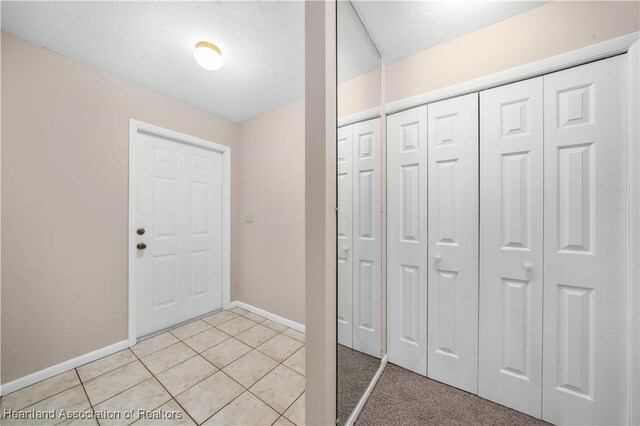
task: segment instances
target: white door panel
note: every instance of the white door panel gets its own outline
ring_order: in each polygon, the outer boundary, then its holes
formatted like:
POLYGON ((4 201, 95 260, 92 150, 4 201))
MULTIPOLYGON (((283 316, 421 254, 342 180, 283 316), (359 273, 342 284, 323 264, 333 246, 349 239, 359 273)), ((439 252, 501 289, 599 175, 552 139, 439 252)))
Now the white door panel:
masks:
POLYGON ((352 189, 352 170, 353 166, 352 155, 352 138, 353 126, 346 126, 338 129, 337 153, 338 208, 337 227, 338 248, 337 261, 338 287, 337 314, 338 332, 338 343, 348 347, 352 349, 353 324, 352 320, 353 306, 353 248, 352 233, 353 215, 352 206, 353 202, 352 189))
POLYGON ((627 357, 626 208, 626 103, 626 55, 612 58, 544 76, 545 109, 544 114, 545 135, 544 290, 544 338, 543 419, 558 424, 623 424, 628 422, 627 375, 627 357))
POLYGON ((146 249, 138 251, 138 326, 137 335, 140 337, 222 307, 222 154, 193 146, 139 132, 135 142, 139 144, 139 169, 137 195, 138 226, 144 228, 146 232, 138 239, 147 245, 146 249))
POLYGON ((388 358, 390 362, 423 375, 427 373, 427 279, 428 274, 427 205, 427 106, 423 106, 391 115, 387 122, 388 165, 387 170, 388 181, 387 272, 387 332, 388 358))
POLYGON ((380 154, 380 118, 359 123, 353 125, 352 153, 353 165, 353 305, 353 349, 363 352, 376 357, 380 357, 381 340, 380 321, 380 275, 381 271, 380 260, 380 213, 381 209, 380 154))
POLYGON ((540 77, 481 92, 480 97, 480 300, 479 327, 479 379, 478 392, 480 396, 537 417, 541 417, 543 256, 543 81, 540 77))
POLYGON ((428 105, 428 229, 430 258, 428 265, 428 377, 473 393, 477 393, 478 314, 478 93, 468 95, 439 102, 428 105))

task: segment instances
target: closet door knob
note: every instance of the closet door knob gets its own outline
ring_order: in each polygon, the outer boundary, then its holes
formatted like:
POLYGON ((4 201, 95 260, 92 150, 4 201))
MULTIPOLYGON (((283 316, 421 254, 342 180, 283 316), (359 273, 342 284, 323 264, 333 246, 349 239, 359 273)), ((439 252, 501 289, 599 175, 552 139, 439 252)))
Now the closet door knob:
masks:
POLYGON ((441 262, 443 260, 442 255, 438 254, 434 255, 434 261, 437 262, 441 262))
POLYGON ((529 272, 533 270, 533 264, 531 262, 527 261, 526 261, 522 264, 522 268, 527 271, 529 272))

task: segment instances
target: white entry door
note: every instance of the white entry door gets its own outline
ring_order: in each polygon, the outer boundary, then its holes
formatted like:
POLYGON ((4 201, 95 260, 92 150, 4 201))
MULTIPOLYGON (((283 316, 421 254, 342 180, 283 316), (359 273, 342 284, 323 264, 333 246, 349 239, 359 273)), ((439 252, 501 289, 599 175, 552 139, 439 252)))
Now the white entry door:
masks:
POLYGON ((427 215, 427 106, 422 106, 388 116, 387 126, 388 141, 387 158, 388 193, 387 260, 387 306, 388 358, 390 362, 423 375, 427 374, 427 269, 428 264, 427 215))
POLYGON ((478 93, 466 95, 428 105, 428 233, 429 237, 428 352, 428 377, 473 393, 477 393, 478 314, 478 93))
POLYGON ((545 173, 544 178, 544 316, 543 419, 556 424, 628 424, 627 311, 627 219, 626 92, 626 54, 544 76, 545 173))
POLYGON ((353 339, 353 349, 363 352, 376 357, 380 357, 381 341, 381 294, 380 281, 381 267, 380 263, 381 201, 381 189, 380 170, 381 160, 380 137, 380 118, 353 124, 352 156, 353 160, 353 288, 353 320, 354 324, 353 339))
POLYGON ((353 223, 353 210, 352 171, 353 167, 352 156, 352 140, 353 126, 349 125, 338 129, 337 154, 337 178, 338 194, 337 236, 338 242, 337 265, 337 280, 338 288, 337 307, 338 343, 351 348, 353 344, 353 259, 353 237, 352 233, 353 223))
POLYGON ((141 337, 222 307, 223 273, 223 154, 159 135, 136 131, 131 143, 135 144, 137 167, 135 194, 136 202, 135 226, 139 231, 133 240, 139 244, 135 256, 136 283, 135 294, 137 306, 137 337, 141 337))
POLYGON ((543 81, 540 77, 481 92, 480 119, 481 134, 480 149, 480 295, 479 336, 479 395, 483 397, 539 418, 541 413, 542 348, 543 242, 543 81))

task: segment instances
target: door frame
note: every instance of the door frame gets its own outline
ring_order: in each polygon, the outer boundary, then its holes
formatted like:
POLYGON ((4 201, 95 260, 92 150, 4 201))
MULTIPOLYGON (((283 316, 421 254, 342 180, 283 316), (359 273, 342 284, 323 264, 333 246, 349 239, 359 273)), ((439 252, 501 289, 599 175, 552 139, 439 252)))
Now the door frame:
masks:
POLYGON ((640 41, 636 40, 628 50, 627 55, 628 78, 627 85, 628 94, 627 105, 627 115, 628 191, 628 212, 629 228, 628 255, 629 335, 628 342, 629 372, 630 424, 640 424, 640 126, 636 120, 640 111, 640 56, 640 41))
POLYGON ((231 147, 219 144, 141 121, 129 119, 129 191, 128 246, 128 339, 130 347, 137 343, 137 301, 136 297, 137 281, 137 250, 135 246, 138 237, 135 233, 137 226, 136 216, 138 175, 139 167, 138 161, 139 153, 138 135, 142 133, 156 136, 220 153, 222 154, 222 197, 223 201, 222 216, 222 307, 227 308, 230 304, 230 246, 231 180, 231 147))

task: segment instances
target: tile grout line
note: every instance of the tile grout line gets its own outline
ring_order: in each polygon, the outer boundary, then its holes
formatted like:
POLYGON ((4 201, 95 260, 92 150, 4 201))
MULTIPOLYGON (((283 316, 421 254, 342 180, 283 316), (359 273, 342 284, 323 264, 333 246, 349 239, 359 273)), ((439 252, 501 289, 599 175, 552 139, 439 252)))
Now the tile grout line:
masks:
MULTIPOLYGON (((212 328, 218 328, 203 319, 209 316, 215 315, 226 311, 224 310, 220 310, 215 312, 214 312, 192 320, 192 322, 198 321, 202 321, 209 325, 210 327, 186 338, 185 339, 189 338, 202 333, 211 329, 212 328)), ((184 340, 174 335, 171 331, 188 324, 191 323, 189 322, 181 325, 177 327, 167 329, 163 332, 148 338, 136 343, 136 344, 144 342, 167 333, 180 341, 184 340)), ((150 355, 166 348, 176 343, 174 343, 167 346, 163 347, 144 355, 143 357, 150 355)), ((218 325, 222 324, 240 317, 240 315, 233 313, 237 316, 221 322, 218 325)), ((139 358, 137 354, 133 350, 129 349, 139 358)), ((223 333, 225 332, 219 329, 217 329, 223 333)), ((231 312, 230 310, 226 312, 231 312)), ((228 333, 224 333, 226 334, 228 335, 228 333)))
MULTIPOLYGON (((243 332, 255 327, 253 326, 238 333, 234 336, 227 333, 221 330, 219 330, 228 335, 232 338, 252 348, 252 350, 240 356, 219 369, 224 375, 239 385, 244 391, 249 393, 274 411, 278 415, 274 423, 281 417, 283 417, 290 421, 286 416, 268 403, 264 401, 249 389, 265 377, 279 366, 281 365, 286 368, 302 376, 305 380, 305 389, 284 411, 288 410, 300 397, 306 390, 306 376, 301 374, 282 363, 306 346, 306 343, 303 343, 298 340, 291 337, 292 336, 284 335, 295 340, 303 344, 304 345, 297 349, 295 351, 282 361, 278 361, 258 350, 257 347, 253 347, 235 337, 243 332), (248 354, 254 350, 255 350, 277 363, 275 367, 271 369, 258 379, 248 388, 237 381, 223 370, 225 368, 248 354)), ((203 421, 204 424, 219 412, 228 406, 234 401, 241 396, 245 392, 242 392, 226 404, 203 421)), ((277 333, 269 339, 257 346, 260 346, 281 334, 291 327, 285 327, 285 329, 279 332, 268 327, 263 326, 277 333)), ((205 378, 182 392, 181 394, 187 391, 203 381, 207 379, 205 378)), ((203 352, 208 350, 218 345, 215 345, 210 348, 205 349, 203 352)), ((256 323, 256 325, 263 324, 261 323, 256 323)), ((265 320, 261 322, 266 322, 266 318, 265 320)))
MULTIPOLYGON (((223 367, 217 370, 223 374, 231 380, 239 385, 244 391, 231 400, 226 404, 207 418, 200 424, 204 423, 214 416, 220 411, 230 404, 234 401, 246 391, 270 408, 279 415, 278 416, 275 421, 281 416, 284 416, 284 413, 279 413, 279 411, 273 407, 256 395, 243 385, 227 374, 223 369, 235 362, 239 359, 243 357, 252 351, 255 350, 271 359, 278 364, 275 367, 267 372, 257 380, 251 386, 256 385, 254 384, 263 379, 267 375, 280 365, 282 365, 295 373, 300 374, 296 371, 283 364, 284 361, 301 349, 306 345, 303 343, 303 346, 295 350, 291 355, 281 362, 278 361, 263 353, 257 349, 245 343, 231 335, 217 328, 217 326, 211 326, 220 331, 228 336, 246 345, 251 348, 251 351, 245 353, 223 367)), ((182 405, 178 402, 176 398, 183 393, 184 393, 196 386, 210 377, 215 373, 210 375, 195 383, 187 389, 184 390, 174 397, 165 387, 165 389, 169 394, 176 402, 189 416, 194 422, 194 423, 199 424, 195 420, 182 405)), ((217 368, 219 368, 216 366, 201 355, 201 353, 206 351, 230 339, 226 339, 222 342, 218 343, 218 344, 206 349, 201 352, 197 352, 197 354, 213 365, 217 368)), ((276 335, 261 344, 260 346, 270 340, 285 332, 290 327, 285 327, 285 329, 279 332, 275 330, 269 329, 277 333, 276 335)), ((187 346, 190 347, 183 340, 174 335, 168 330, 169 333, 187 346)), ((220 323, 219 325, 237 318, 238 317, 244 317, 241 315, 236 314, 236 317, 226 321, 220 323)), ((247 329, 240 332, 236 334, 236 336, 241 333, 252 328, 261 323, 256 323, 256 325, 252 326, 247 329)), ((147 368, 147 369, 157 381, 157 377, 147 368)), ((144 366, 144 362, 134 353, 134 354, 140 361, 144 366)), ((294 403, 302 395, 303 391, 294 401, 294 403)), ((186 337, 185 339, 192 337, 200 333, 197 333, 192 336, 186 337)), ((202 333, 211 329, 211 328, 206 329, 201 332, 202 333)), ((185 362, 195 357, 194 356, 182 362, 185 362)), ((174 367, 170 367, 162 372, 167 371, 174 367)), ((171 345, 162 349, 165 349, 174 345, 171 345)), ((164 387, 164 385, 158 380, 159 383, 164 387)), ((247 320, 255 322, 255 321, 245 318, 247 320)), ((301 343, 299 340, 291 338, 301 343)), ((302 375, 305 379, 306 383, 306 376, 302 375)), ((210 325, 212 324, 206 323, 210 325)), ((286 336, 290 338, 290 336, 286 336)))
POLYGON ((306 389, 305 387, 305 391, 302 392, 287 408, 283 413, 282 416, 283 416, 288 420, 295 425, 298 425, 294 421, 285 415, 286 411, 288 411, 302 396, 305 393, 306 389))
MULTIPOLYGON (((270 408, 279 415, 274 422, 278 420, 282 415, 284 418, 284 412, 280 413, 276 408, 272 406, 250 390, 253 386, 265 377, 279 366, 282 365, 282 366, 291 370, 295 373, 300 374, 281 363, 278 363, 274 368, 270 370, 253 383, 249 388, 247 388, 221 369, 219 371, 243 388, 246 391, 270 408)), ((225 408, 229 405, 244 393, 243 391, 240 394, 231 400, 226 404, 202 422, 204 423, 213 417, 219 412, 225 408)), ((306 385, 304 391, 294 400, 292 404, 287 407, 284 411, 290 408, 290 407, 306 390, 306 385)), ((247 354, 244 354, 233 361, 226 366, 230 365, 247 354)), ((182 392, 185 392, 198 384, 194 384, 193 386, 182 392)), ((305 386, 306 384, 306 376, 302 376, 305 378, 305 386)), ((205 380, 204 378, 202 381, 198 382, 199 383, 205 380)))
MULTIPOLYGON (((126 350, 128 350, 140 361, 140 357, 130 348, 132 347, 128 347, 124 349, 101 357, 97 359, 74 368, 73 370, 77 370, 79 368, 96 362, 126 350)), ((67 369, 69 370, 64 371, 49 378, 41 380, 23 388, 2 396, 1 398, 5 399, 8 395, 28 389, 30 387, 46 380, 48 380, 60 375, 69 372, 73 369, 67 369)), ((45 398, 38 400, 33 403, 19 409, 19 411, 23 410, 29 407, 52 397, 57 395, 70 389, 77 385, 75 385, 53 394, 45 398)), ((86 381, 87 382, 123 367, 132 363, 137 360, 133 360, 110 370, 104 372, 86 381)), ((179 341, 183 340, 179 338, 171 333, 169 329, 163 332, 142 341, 147 341, 152 339, 163 334, 168 333, 179 341)), ((166 346, 158 349, 143 356, 144 357, 160 351, 169 347, 175 344, 175 343, 166 346)), ((226 310, 220 310, 204 316, 211 316, 226 310)), ((243 316, 235 313, 236 317, 222 322, 219 324, 229 321, 238 317, 243 316)), ((77 376, 84 388, 84 382, 76 371, 77 376)), ((200 318, 196 319, 193 321, 203 320, 200 318)), ((208 323, 212 328, 216 327, 208 323)), ((196 350, 187 345, 193 350, 197 352, 196 350)), ((229 337, 234 337, 226 333, 229 337)), ((209 330, 210 329, 204 330, 202 332, 209 330)), ((224 331, 218 329, 219 331, 224 332, 224 331)))
MULTIPOLYGON (((72 369, 70 369, 58 375, 63 374, 74 370, 81 386, 82 386, 86 396, 93 412, 93 405, 87 394, 84 384, 103 376, 116 370, 131 364, 140 360, 135 358, 134 360, 100 374, 85 381, 82 380, 77 370, 80 367, 93 363, 94 361, 72 369)), ((24 407, 19 409, 18 411, 24 411, 30 407, 67 391, 78 385, 74 385, 60 391, 50 395, 40 400, 38 400, 24 407)), ((113 396, 116 396, 125 391, 132 388, 130 387, 118 393, 113 396)), ((112 398, 112 396, 103 401, 100 401, 97 405, 108 400, 112 398)), ((46 379, 39 382, 34 383, 34 385, 38 383, 42 382, 49 379, 46 379)), ((107 355, 107 356, 100 358, 96 361, 107 357, 111 355, 107 355)), ((133 386, 132 387, 137 386, 137 384, 133 386)), ((15 392, 21 391, 21 389, 15 392)), ((57 375, 52 377, 56 377, 57 375)), ((23 389, 27 389, 27 387, 23 389)))
MULTIPOLYGON (((81 377, 80 377, 78 372, 78 374, 79 380, 84 384, 103 376, 114 371, 118 369, 129 365, 137 361, 137 359, 133 359, 133 360, 114 368, 106 371, 89 379, 83 381, 81 377)), ((90 364, 90 363, 80 366, 75 368, 76 371, 79 367, 90 364)), ((120 352, 119 350, 119 352, 110 355, 114 355, 120 352)))
MULTIPOLYGON (((212 365, 247 392, 249 393, 274 411, 278 416, 275 421, 282 417, 289 420, 285 415, 270 405, 252 392, 246 387, 238 382, 222 370, 254 350, 267 357, 277 363, 275 367, 267 372, 252 384, 251 387, 261 380, 274 370, 280 365, 303 377, 306 383, 306 375, 301 374, 283 363, 290 358, 307 345, 299 340, 284 333, 291 328, 265 318, 261 322, 257 322, 251 319, 245 317, 245 314, 252 313, 246 310, 244 314, 238 314, 229 310, 228 312, 232 312, 236 317, 221 322, 215 326, 205 321, 202 317, 193 321, 203 321, 211 327, 183 339, 176 336, 168 330, 156 336, 168 333, 179 341, 160 348, 141 357, 130 348, 122 349, 129 350, 136 359, 104 372, 86 381, 87 383, 112 372, 138 361, 152 376, 127 388, 96 404, 96 406, 116 397, 129 390, 153 378, 162 386, 170 397, 189 417, 196 424, 198 424, 183 406, 177 401, 176 397, 197 385, 217 372, 211 374, 191 386, 174 397, 158 379, 156 374, 151 371, 141 359, 175 345, 178 343, 182 343, 190 349, 194 351, 194 355, 158 373, 161 374, 168 370, 194 358, 199 356, 212 365), (231 339, 232 338, 252 349, 230 362, 220 369, 201 354, 231 339), (259 347, 281 334, 303 344, 292 353, 281 361, 277 360, 257 349, 259 347), (235 337, 240 334, 257 326, 262 324, 267 321, 271 321, 284 327, 284 329, 280 331, 275 330, 267 326, 262 326, 276 333, 275 335, 255 347, 252 346, 235 337), (228 338, 200 352, 188 345, 184 340, 205 332, 212 329, 216 329, 229 337, 228 338), (233 320, 240 317, 255 323, 255 324, 246 329, 241 331, 234 336, 218 328, 217 326, 233 320)), ((85 387, 85 383, 79 375, 78 368, 88 365, 115 354, 110 354, 88 363, 82 365, 73 369, 83 390, 92 411, 95 416, 95 408, 89 397, 85 387)), ((31 406, 67 391, 78 385, 74 385, 69 387, 20 409, 19 411, 23 410, 31 406)), ((242 391, 238 396, 234 398, 205 420, 204 423, 244 393, 242 391)), ((305 392, 306 388, 284 411, 288 410, 305 392)), ((160 406, 153 408, 154 410, 169 402, 169 400, 162 403, 160 406)), ((224 310, 211 314, 212 316, 224 310)), ((154 336, 146 340, 152 339, 154 336)))
MULTIPOLYGON (((169 332, 176 329, 188 324, 220 313, 226 311, 224 308, 219 308, 219 309, 212 311, 206 313, 188 320, 181 322, 178 324, 164 328, 156 332, 145 335, 147 336, 142 336, 140 340, 135 343, 140 343, 169 332)), ((206 323, 210 325, 212 324, 206 323)))
POLYGON ((96 422, 99 426, 99 423, 97 419, 95 419, 95 410, 86 390, 84 386, 84 383, 80 377, 77 368, 74 368, 75 371, 79 381, 80 381, 80 386, 82 386, 83 391, 85 395, 90 406, 91 411, 94 416, 95 423, 96 422))
MULTIPOLYGON (((221 369, 219 371, 221 372, 227 377, 231 380, 238 384, 244 391, 239 393, 239 394, 219 409, 217 410, 204 420, 201 424, 204 424, 218 413, 228 406, 246 392, 248 392, 248 389, 227 374, 221 369)), ((258 398, 260 401, 264 403, 264 401, 263 401, 258 398)))
MULTIPOLYGON (((129 387, 118 392, 112 396, 95 404, 97 406, 118 396, 139 385, 153 378, 155 379, 162 385, 155 375, 153 374, 135 353, 134 354, 137 359, 133 361, 115 369, 108 371, 110 372, 114 371, 118 369, 136 362, 139 362, 151 375, 151 376, 129 387)), ((80 378, 81 383, 84 389, 84 384, 80 378)), ((94 379, 92 378, 86 382, 88 382, 94 379)), ((93 408, 93 405, 90 400, 89 401, 93 408)), ((196 357, 194 356, 190 357, 189 359, 196 357)), ((172 395, 167 391, 171 397, 172 395)), ((102 375, 107 374, 106 372, 102 375)), ((99 377, 101 376, 96 376, 96 378, 99 377)), ((88 400, 89 398, 87 394, 88 400)))
MULTIPOLYGON (((34 405, 44 401, 58 395, 71 389, 78 385, 72 385, 55 393, 34 402, 26 406, 16 410, 14 410, 18 412, 23 411, 34 405)), ((3 399, 7 396, 20 391, 48 379, 45 379, 24 388, 3 396, 2 399, 3 399)), ((59 375, 64 374, 71 371, 70 369, 50 378, 55 377, 59 375)), ((13 407, 7 409, 13 410, 13 407)))
MULTIPOLYGON (((177 400, 162 383, 148 368, 142 361, 139 357, 138 359, 140 362, 160 385, 166 391, 169 396, 171 400, 175 401, 178 406, 185 412, 194 423, 194 424, 199 425, 199 423, 195 421, 195 420, 189 413, 177 400)), ((165 401, 157 407, 153 409, 155 410, 170 401, 165 401)), ((133 354, 137 357, 135 353, 133 354)), ((179 338, 180 342, 182 341, 179 338)), ((194 357, 189 358, 190 359, 194 357)))
POLYGON ((99 402, 94 405, 97 406, 116 397, 141 384, 154 377, 149 377, 127 388, 122 390, 110 397, 99 402))
MULTIPOLYGON (((210 315, 209 316, 215 315, 224 312, 229 312, 233 313, 235 317, 225 320, 215 325, 208 322, 203 318, 205 318, 209 317, 207 316, 199 319, 199 320, 204 322, 210 326, 215 328, 217 329, 217 326, 223 324, 241 317, 243 318, 245 317, 244 316, 237 314, 230 311, 221 310, 210 315)), ((207 329, 199 332, 194 334, 194 335, 187 337, 188 338, 202 333, 206 331, 210 330, 210 328, 207 329)), ((181 340, 180 338, 174 335, 174 337, 175 337, 181 340)), ((170 333, 171 330, 166 331, 170 333)), ((193 321, 198 321, 198 319, 197 319, 193 321)), ((220 331, 225 332, 219 329, 218 329, 220 331)), ((249 320, 248 318, 244 318, 246 319, 249 320)))
POLYGON ((194 354, 172 366, 168 367, 161 371, 160 371, 156 374, 152 373, 151 371, 146 365, 142 358, 144 358, 147 356, 138 359, 152 375, 157 376, 155 375, 163 373, 165 372, 176 366, 193 358, 198 355, 199 355, 199 352, 198 352, 181 341, 180 341, 163 349, 167 349, 180 343, 184 345, 190 350, 194 352, 194 354))

